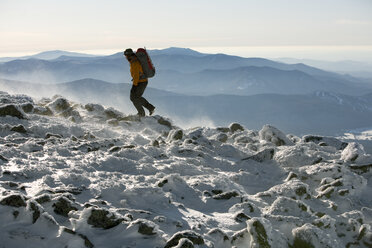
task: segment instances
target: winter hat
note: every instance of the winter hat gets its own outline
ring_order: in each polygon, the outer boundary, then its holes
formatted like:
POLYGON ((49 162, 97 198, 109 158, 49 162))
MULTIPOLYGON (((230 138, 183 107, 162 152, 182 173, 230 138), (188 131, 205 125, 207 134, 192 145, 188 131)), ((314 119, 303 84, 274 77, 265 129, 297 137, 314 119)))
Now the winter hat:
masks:
POLYGON ((129 48, 125 50, 124 53, 125 56, 129 56, 134 55, 134 53, 132 49, 130 48, 129 48))

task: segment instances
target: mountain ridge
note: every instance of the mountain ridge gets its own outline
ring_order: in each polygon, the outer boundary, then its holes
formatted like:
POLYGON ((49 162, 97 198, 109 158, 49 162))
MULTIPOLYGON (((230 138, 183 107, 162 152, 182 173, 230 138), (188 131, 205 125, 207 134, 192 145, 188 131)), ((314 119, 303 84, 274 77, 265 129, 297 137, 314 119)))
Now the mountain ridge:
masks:
POLYGON ((50 60, 57 59, 62 56, 75 57, 94 57, 98 55, 95 55, 83 53, 73 52, 61 50, 49 50, 51 51, 46 51, 37 53, 33 55, 22 56, 18 57, 0 57, 0 62, 8 62, 14 60, 20 60, 33 59, 50 60))
MULTIPOLYGON (((282 70, 283 74, 287 73, 288 88, 283 84, 278 93, 285 91, 296 93, 310 93, 300 91, 301 78, 291 77, 296 70, 308 74, 308 80, 313 80, 306 85, 318 85, 311 90, 332 90, 355 95, 362 94, 367 90, 372 91, 372 86, 360 80, 321 70, 300 64, 291 65, 260 58, 248 58, 219 54, 209 54, 198 56, 167 54, 159 54, 152 57, 158 72, 156 77, 151 80, 154 86, 159 85, 160 89, 167 90, 171 88, 182 94, 182 85, 189 88, 200 87, 199 82, 212 86, 204 89, 205 94, 211 94, 222 93, 214 91, 221 86, 216 87, 214 83, 222 85, 221 78, 225 77, 225 85, 231 84, 236 85, 236 92, 229 91, 225 93, 245 94, 270 93, 274 91, 269 87, 261 87, 260 91, 239 91, 239 88, 246 87, 238 84, 244 82, 249 85, 252 81, 261 86, 265 82, 260 82, 260 77, 273 83, 277 80, 276 76, 269 73, 257 73, 261 67, 272 68, 273 73, 282 70), (232 70, 243 67, 256 68, 256 72, 246 75, 242 72, 232 70), (292 91, 293 86, 297 87, 297 91, 292 91), (176 89, 175 84, 179 84, 180 89, 176 89), (230 73, 230 75, 223 75, 223 73, 230 73), (322 85, 328 86, 322 89, 322 85)), ((0 65, 0 77, 10 79, 40 83, 55 83, 66 82, 86 78, 92 78, 115 83, 130 81, 128 65, 121 53, 108 56, 87 58, 75 57, 61 57, 55 60, 39 60, 35 59, 11 61, 0 65)), ((201 94, 196 89, 187 94, 201 94)))

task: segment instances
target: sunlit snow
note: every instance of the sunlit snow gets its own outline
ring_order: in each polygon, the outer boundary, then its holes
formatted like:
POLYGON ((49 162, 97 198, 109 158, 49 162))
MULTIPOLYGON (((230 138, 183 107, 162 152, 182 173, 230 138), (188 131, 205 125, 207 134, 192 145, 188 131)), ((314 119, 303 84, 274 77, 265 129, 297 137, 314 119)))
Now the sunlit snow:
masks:
POLYGON ((36 100, 24 95, 12 95, 0 92, 0 247, 166 247, 372 247, 372 215, 371 178, 372 156, 366 153, 362 145, 353 142, 346 143, 334 138, 308 135, 303 137, 285 134, 273 126, 266 125, 260 130, 251 130, 234 122, 228 127, 198 127, 182 129, 175 126, 170 119, 157 115, 140 119, 94 103, 83 105, 58 96, 36 100))

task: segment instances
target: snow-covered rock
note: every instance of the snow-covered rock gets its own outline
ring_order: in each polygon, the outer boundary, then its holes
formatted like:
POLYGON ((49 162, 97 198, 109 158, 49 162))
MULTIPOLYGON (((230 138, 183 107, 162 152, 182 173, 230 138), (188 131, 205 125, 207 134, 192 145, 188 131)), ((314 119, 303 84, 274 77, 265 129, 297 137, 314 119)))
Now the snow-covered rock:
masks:
POLYGON ((326 137, 310 135, 306 135, 302 138, 304 142, 313 142, 321 146, 332 146, 339 150, 343 150, 348 144, 349 143, 344 142, 332 137, 326 137))
POLYGON ((362 164, 362 163, 366 164, 368 163, 372 163, 372 157, 370 154, 366 154, 362 145, 354 142, 350 142, 343 151, 341 155, 341 159, 347 162, 362 164))
POLYGON ((266 125, 259 131, 259 135, 261 139, 272 143, 276 145, 276 146, 289 145, 293 145, 293 142, 282 132, 278 129, 270 125, 266 125))
POLYGON ((234 123, 227 127, 202 127, 183 129, 174 126, 171 120, 157 115, 140 118, 94 103, 83 105, 71 102, 61 96, 36 100, 24 95, 12 95, 2 92, 0 96, 0 108, 5 109, 0 117, 0 234, 1 246, 8 247, 121 247, 197 247, 202 248, 265 247, 372 247, 371 172, 371 155, 365 152, 362 145, 355 143, 346 144, 334 138, 308 135, 301 139, 293 135, 286 135, 275 127, 266 124, 259 132, 234 123), (10 113, 7 106, 17 111, 10 113))

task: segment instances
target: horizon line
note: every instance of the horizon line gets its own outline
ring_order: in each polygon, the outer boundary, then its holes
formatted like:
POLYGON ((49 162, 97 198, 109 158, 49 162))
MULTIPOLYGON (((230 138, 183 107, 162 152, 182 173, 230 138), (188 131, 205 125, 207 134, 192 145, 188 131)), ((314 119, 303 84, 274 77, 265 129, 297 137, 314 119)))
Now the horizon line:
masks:
MULTIPOLYGON (((174 45, 174 46, 146 48, 149 50, 162 50, 170 48, 176 48, 191 49, 198 52, 203 53, 215 54, 220 53, 244 57, 247 57, 248 53, 254 55, 249 57, 276 58, 287 58, 308 59, 332 61, 354 60, 357 61, 372 61, 372 45, 292 45, 284 45, 272 46, 266 45, 244 46, 199 46, 185 47, 174 45), (312 56, 319 57, 320 53, 349 53, 352 52, 367 52, 371 54, 367 58, 361 59, 350 58, 336 59, 329 58, 324 59, 315 58, 312 56), (300 56, 300 57, 291 55, 291 53, 304 54, 308 53, 308 57, 300 56), (261 53, 263 55, 256 55, 261 53)), ((79 53, 97 56, 108 56, 125 50, 124 46, 123 48, 113 48, 91 49, 67 49, 61 48, 42 50, 37 50, 17 52, 0 52, 0 58, 17 58, 21 57, 34 56, 41 53, 57 51, 79 53)))

